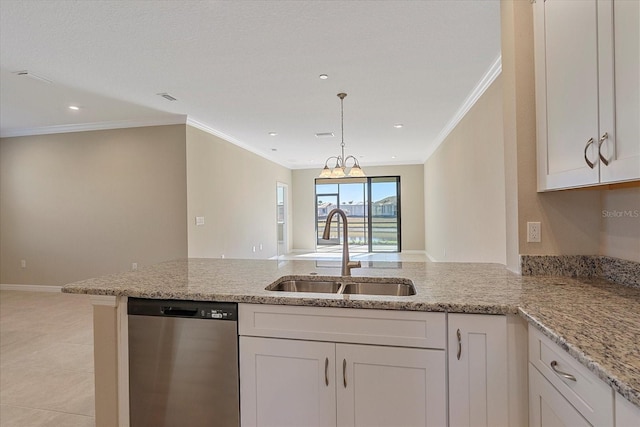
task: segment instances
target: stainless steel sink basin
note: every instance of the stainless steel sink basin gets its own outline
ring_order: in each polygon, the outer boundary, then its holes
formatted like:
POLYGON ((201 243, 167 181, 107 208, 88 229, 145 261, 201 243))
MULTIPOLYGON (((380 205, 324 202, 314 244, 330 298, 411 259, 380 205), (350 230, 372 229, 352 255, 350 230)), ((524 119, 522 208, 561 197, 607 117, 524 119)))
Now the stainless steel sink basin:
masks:
POLYGON ((314 293, 324 293, 358 295, 408 296, 417 294, 415 288, 412 282, 407 279, 387 279, 383 281, 370 279, 365 281, 359 278, 358 282, 352 278, 333 281, 304 279, 289 279, 285 278, 270 285, 265 289, 272 291, 291 292, 314 293))
POLYGON ((399 296, 408 296, 416 294, 415 287, 410 283, 377 283, 368 282, 364 283, 346 283, 342 292, 344 294, 357 294, 376 295, 399 296))
POLYGON ((297 279, 299 280, 285 280, 277 283, 272 287, 268 287, 267 290, 277 291, 292 292, 331 293, 338 293, 342 284, 340 282, 328 281, 323 281, 303 280, 297 279))

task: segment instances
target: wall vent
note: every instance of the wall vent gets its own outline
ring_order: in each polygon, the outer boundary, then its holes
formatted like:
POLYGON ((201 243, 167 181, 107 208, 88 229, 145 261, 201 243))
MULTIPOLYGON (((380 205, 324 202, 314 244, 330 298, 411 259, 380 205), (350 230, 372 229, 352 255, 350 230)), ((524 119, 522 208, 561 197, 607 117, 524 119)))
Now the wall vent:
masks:
POLYGON ((33 73, 28 71, 29 70, 20 70, 12 73, 18 76, 25 77, 26 77, 46 83, 51 83, 53 82, 49 79, 44 77, 33 73))
POLYGON ((317 133, 315 134, 316 138, 331 138, 335 136, 333 132, 323 132, 321 133, 317 133))

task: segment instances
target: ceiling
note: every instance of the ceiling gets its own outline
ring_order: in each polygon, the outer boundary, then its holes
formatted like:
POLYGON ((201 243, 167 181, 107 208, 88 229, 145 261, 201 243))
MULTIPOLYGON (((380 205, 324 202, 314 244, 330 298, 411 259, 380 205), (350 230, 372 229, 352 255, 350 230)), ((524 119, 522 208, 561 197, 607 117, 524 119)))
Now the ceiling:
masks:
POLYGON ((347 155, 357 155, 365 172, 367 165, 417 164, 425 161, 489 77, 499 72, 500 38, 500 0, 346 1, 26 1, 0 0, 0 136, 10 136, 76 130, 188 122, 290 168, 320 167, 328 156, 340 154, 340 91, 348 94, 344 101, 344 137, 347 155), (46 79, 51 83, 14 74, 23 70, 46 79), (316 138, 315 133, 334 132, 334 138, 316 138), (178 100, 170 102, 157 94, 166 92, 178 100), (76 111, 69 110, 69 104, 81 107, 76 111))

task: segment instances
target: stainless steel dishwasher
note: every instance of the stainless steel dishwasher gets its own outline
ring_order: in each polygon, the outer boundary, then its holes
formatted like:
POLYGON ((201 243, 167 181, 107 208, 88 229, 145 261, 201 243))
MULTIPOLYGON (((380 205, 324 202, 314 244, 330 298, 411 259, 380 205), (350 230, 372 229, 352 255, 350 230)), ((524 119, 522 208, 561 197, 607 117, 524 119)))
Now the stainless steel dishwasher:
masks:
POLYGON ((239 397, 237 303, 200 302, 171 300, 128 299, 130 427, 160 426, 239 426, 239 397))

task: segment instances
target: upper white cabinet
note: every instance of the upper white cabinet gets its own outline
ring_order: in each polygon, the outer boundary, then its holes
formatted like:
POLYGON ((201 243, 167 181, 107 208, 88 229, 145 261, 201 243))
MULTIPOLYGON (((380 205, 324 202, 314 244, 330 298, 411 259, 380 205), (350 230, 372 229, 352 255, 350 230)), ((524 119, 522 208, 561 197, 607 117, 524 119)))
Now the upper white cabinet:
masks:
POLYGON ((448 314, 449 404, 449 423, 450 427, 491 426, 509 426, 507 367, 507 316, 497 315, 459 314, 448 314))
POLYGON ((534 5, 535 56, 538 169, 538 187, 539 191, 577 187, 640 179, 640 2, 615 0, 539 0, 534 5))

